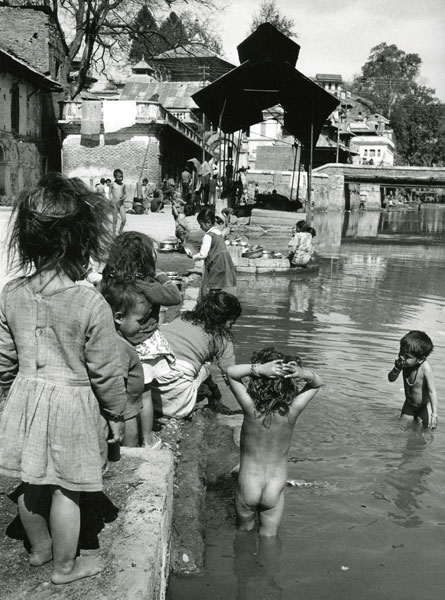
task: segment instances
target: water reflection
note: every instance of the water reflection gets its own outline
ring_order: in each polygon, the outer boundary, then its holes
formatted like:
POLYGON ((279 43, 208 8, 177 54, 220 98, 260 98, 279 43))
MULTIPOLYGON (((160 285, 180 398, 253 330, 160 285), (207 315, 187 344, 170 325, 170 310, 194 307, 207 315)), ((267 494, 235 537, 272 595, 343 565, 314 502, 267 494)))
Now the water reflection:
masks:
POLYGON ((396 490, 396 496, 393 503, 399 512, 389 511, 388 515, 398 525, 408 528, 419 527, 423 523, 420 498, 427 490, 427 480, 433 469, 424 461, 423 454, 427 446, 426 434, 420 431, 419 427, 415 427, 415 431, 411 431, 408 436, 405 449, 402 453, 399 463, 395 469, 386 475, 385 480, 396 490))
POLYGON ((262 536, 258 536, 253 532, 241 532, 237 531, 234 540, 234 555, 233 568, 237 581, 238 586, 236 600, 258 600, 263 598, 269 600, 281 600, 283 596, 283 589, 278 583, 280 573, 282 550, 281 543, 278 537, 269 538, 262 536))

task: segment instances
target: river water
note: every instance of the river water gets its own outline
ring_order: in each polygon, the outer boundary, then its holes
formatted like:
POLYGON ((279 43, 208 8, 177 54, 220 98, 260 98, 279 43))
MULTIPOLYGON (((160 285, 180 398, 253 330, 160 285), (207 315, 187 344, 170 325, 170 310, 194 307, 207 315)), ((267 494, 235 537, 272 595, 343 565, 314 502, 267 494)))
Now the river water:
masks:
MULTIPOLYGON (((326 384, 299 419, 289 457, 289 478, 304 482, 310 487, 287 487, 285 511, 278 539, 259 542, 254 534, 235 534, 232 479, 208 490, 206 571, 197 577, 173 578, 168 593, 169 600, 439 600, 445 588, 445 519, 444 508, 445 484, 445 377, 442 363, 445 353, 445 206, 423 206, 421 211, 368 212, 315 214, 313 219, 319 273, 294 276, 240 276, 239 285, 243 314, 234 328, 238 361, 248 361, 253 350, 270 345, 301 356, 305 366, 319 370, 326 384), (397 420, 404 399, 401 381, 390 384, 386 377, 397 355, 399 339, 412 328, 428 331, 436 347, 431 357, 439 399, 439 428, 434 432, 418 430, 400 431, 397 420)), ((289 223, 289 233, 281 237, 264 236, 260 241, 271 249, 284 250, 293 224, 289 223)), ((0 239, 4 239, 4 227, 9 213, 0 211, 0 239)), ((4 254, 0 263, 0 285, 5 279, 4 254)))
MULTIPOLYGON (((302 357, 304 365, 319 371, 326 384, 298 420, 289 457, 289 478, 306 483, 308 487, 287 487, 285 511, 278 539, 259 542, 256 535, 235 533, 232 480, 208 490, 206 568, 200 576, 171 578, 168 600, 299 600, 439 600, 445 589, 445 497, 445 417, 444 404, 445 378, 442 364, 445 348, 445 206, 423 206, 421 212, 409 211, 314 214, 313 224, 317 231, 316 246, 319 275, 240 277, 240 294, 244 312, 234 328, 238 362, 248 361, 253 350, 269 345, 302 357), (435 431, 399 430, 398 419, 403 400, 402 382, 389 383, 386 376, 397 356, 399 339, 412 328, 427 331, 436 346, 430 360, 435 373, 439 402, 439 428, 435 431)), ((263 237, 262 243, 271 248, 284 250, 290 230, 286 238, 263 237)))

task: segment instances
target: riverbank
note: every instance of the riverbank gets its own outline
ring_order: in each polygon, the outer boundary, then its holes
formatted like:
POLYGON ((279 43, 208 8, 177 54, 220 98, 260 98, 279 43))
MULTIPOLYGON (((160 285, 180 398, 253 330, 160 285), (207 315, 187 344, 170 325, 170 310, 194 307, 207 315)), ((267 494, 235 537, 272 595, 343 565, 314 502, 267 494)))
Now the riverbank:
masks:
MULTIPOLYGON (((175 468, 182 454, 181 446, 186 439, 184 455, 189 456, 190 441, 194 440, 193 456, 202 451, 203 437, 199 440, 190 434, 202 430, 193 418, 193 428, 190 422, 170 420, 165 424, 158 423, 157 428, 164 447, 157 451, 122 448, 120 461, 110 464, 104 480, 104 493, 85 495, 82 505, 82 526, 80 549, 82 554, 99 554, 107 566, 100 575, 63 586, 55 586, 50 581, 51 563, 38 568, 29 567, 24 533, 17 515, 17 507, 7 496, 18 483, 9 477, 0 479, 0 550, 2 572, 0 580, 1 596, 4 600, 16 600, 26 597, 36 600, 44 600, 49 597, 64 600, 164 600, 170 566, 171 534, 173 518, 173 496, 182 507, 175 529, 172 558, 178 569, 192 567, 190 558, 195 557, 198 565, 202 562, 203 538, 195 535, 204 491, 200 488, 199 477, 194 458, 181 464, 181 477, 175 478, 175 468), (192 472, 196 472, 193 495, 189 488, 192 472), (188 527, 188 531, 181 529, 181 522, 188 527), (182 488, 178 480, 187 485, 182 488)), ((167 206, 165 212, 146 215, 127 215, 127 230, 140 230, 158 241, 174 236, 174 220, 167 206)), ((194 269, 194 262, 182 253, 158 253, 158 270, 186 274, 194 269)), ((187 278, 181 309, 189 309, 195 304, 200 282, 200 275, 192 275, 187 278)), ((179 307, 172 307, 166 311, 166 321, 172 320, 179 312, 179 307)), ((0 277, 4 282, 7 278, 6 268, 3 262, 0 277)))

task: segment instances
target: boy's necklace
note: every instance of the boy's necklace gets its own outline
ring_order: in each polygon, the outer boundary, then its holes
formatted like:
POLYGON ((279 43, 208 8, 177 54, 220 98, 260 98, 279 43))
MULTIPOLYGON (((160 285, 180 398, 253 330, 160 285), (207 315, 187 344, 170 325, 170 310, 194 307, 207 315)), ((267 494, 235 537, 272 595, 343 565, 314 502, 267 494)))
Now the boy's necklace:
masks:
POLYGON ((414 381, 411 383, 409 380, 409 376, 405 378, 405 380, 408 386, 413 387, 415 384, 417 379, 418 369, 419 371, 418 367, 415 372, 414 381))

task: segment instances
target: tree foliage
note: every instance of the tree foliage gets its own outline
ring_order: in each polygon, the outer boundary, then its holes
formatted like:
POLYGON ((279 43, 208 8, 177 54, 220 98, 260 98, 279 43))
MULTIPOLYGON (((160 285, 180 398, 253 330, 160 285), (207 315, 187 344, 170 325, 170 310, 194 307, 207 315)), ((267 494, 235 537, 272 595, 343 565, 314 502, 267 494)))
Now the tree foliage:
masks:
POLYGON ((390 125, 394 132, 396 151, 396 159, 399 164, 422 165, 445 164, 445 107, 435 96, 435 91, 418 83, 422 61, 418 54, 407 54, 393 44, 382 43, 371 49, 370 56, 353 83, 353 91, 372 102, 373 109, 389 119, 390 125))
POLYGON ((420 165, 429 166, 443 164, 445 159, 443 130, 444 126, 445 108, 434 95, 434 90, 420 85, 414 84, 406 95, 397 102, 392 113, 391 122, 396 139, 396 151, 400 162, 411 165, 420 165))
POLYGON ((275 0, 263 0, 257 13, 253 15, 250 32, 253 32, 263 23, 267 22, 274 26, 279 31, 289 37, 294 38, 298 36, 294 31, 295 24, 294 20, 285 16, 281 15, 277 6, 275 0))
POLYGON ((354 85, 355 89, 359 94, 372 100, 377 111, 389 118, 394 104, 408 93, 419 74, 421 59, 418 54, 407 54, 393 44, 389 45, 384 42, 371 49, 369 58, 362 68, 361 73, 355 80, 354 85))
MULTIPOLYGON (((79 65, 71 84, 71 98, 76 97, 88 84, 90 72, 93 68, 99 72, 104 72, 110 61, 118 62, 126 61, 129 55, 131 43, 137 36, 152 40, 153 50, 147 58, 159 52, 158 44, 167 49, 178 42, 182 35, 177 35, 174 22, 165 26, 165 33, 173 34, 174 42, 169 41, 169 37, 165 37, 154 16, 155 11, 161 11, 173 4, 176 0, 10 0, 9 5, 13 7, 24 8, 28 6, 44 6, 51 10, 67 45, 69 68, 75 62, 79 65), (136 19, 139 11, 145 7, 152 17, 157 27, 144 24, 136 19)), ((214 8, 214 0, 187 0, 187 4, 203 10, 214 8)))

